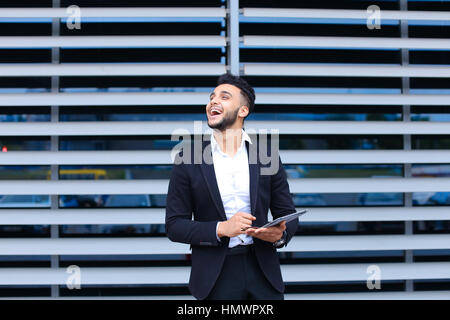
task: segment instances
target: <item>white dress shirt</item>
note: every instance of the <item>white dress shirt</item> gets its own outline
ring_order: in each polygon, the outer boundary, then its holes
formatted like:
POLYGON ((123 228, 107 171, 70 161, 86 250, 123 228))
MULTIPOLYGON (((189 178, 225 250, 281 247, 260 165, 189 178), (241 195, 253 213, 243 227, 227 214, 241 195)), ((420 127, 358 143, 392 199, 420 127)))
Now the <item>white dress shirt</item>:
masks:
MULTIPOLYGON (((240 212, 251 213, 250 196, 250 182, 248 156, 245 144, 245 140, 252 144, 250 137, 243 129, 242 134, 241 144, 233 158, 223 152, 215 139, 213 134, 211 134, 211 148, 215 174, 222 201, 227 219, 230 219, 235 213, 240 212)), ((229 243, 229 249, 238 245, 248 245, 253 243, 253 238, 245 234, 241 234, 235 237, 231 237, 229 243)), ((217 227, 216 234, 217 236, 217 227)))

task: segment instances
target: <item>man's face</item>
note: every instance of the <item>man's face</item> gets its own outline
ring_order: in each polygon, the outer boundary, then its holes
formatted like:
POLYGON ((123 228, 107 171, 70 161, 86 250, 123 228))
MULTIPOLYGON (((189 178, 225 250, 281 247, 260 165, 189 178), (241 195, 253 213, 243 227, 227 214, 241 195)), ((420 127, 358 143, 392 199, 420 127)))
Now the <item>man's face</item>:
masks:
POLYGON ((245 110, 240 110, 240 108, 243 104, 243 100, 239 88, 229 84, 223 84, 216 87, 210 96, 210 100, 206 107, 206 111, 208 122, 208 126, 213 129, 217 129, 223 131, 233 126, 242 114, 246 115, 247 114, 245 110))

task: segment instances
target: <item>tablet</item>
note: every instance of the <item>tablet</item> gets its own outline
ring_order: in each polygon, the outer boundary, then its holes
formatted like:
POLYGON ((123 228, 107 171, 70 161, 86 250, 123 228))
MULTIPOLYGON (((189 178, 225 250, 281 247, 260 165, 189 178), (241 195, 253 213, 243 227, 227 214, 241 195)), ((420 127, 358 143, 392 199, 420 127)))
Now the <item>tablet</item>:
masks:
POLYGON ((279 224, 283 221, 286 221, 286 223, 293 220, 309 211, 305 209, 297 212, 280 217, 260 227, 261 228, 265 228, 275 226, 279 224))

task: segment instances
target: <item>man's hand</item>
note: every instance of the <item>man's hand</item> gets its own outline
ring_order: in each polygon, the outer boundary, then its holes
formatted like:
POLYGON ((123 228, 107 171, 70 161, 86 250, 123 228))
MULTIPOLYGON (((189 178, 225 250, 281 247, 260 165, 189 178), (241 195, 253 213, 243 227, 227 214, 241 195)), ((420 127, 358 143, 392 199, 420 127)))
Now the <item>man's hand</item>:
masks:
POLYGON ((265 228, 253 228, 247 229, 245 233, 250 236, 269 242, 273 243, 282 238, 283 233, 286 228, 286 221, 282 221, 279 225, 271 227, 265 228))
POLYGON ((247 233, 241 229, 251 228, 252 222, 257 219, 249 213, 242 212, 238 212, 229 219, 227 221, 223 221, 219 223, 217 231, 217 235, 220 237, 226 236, 229 237, 234 237, 240 234, 247 233))

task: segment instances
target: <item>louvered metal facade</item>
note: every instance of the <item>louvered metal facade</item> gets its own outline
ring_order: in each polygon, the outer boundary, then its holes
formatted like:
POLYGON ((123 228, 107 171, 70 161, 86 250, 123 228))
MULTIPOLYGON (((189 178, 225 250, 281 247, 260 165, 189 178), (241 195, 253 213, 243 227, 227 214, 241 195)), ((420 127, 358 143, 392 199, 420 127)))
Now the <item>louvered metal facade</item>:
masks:
POLYGON ((195 133, 195 121, 205 121, 204 107, 218 75, 228 71, 245 77, 256 89, 256 108, 245 124, 247 129, 277 129, 280 133, 280 152, 297 208, 311 208, 288 247, 279 251, 287 299, 430 299, 450 298, 450 1, 316 1, 136 1, 77 1, 75 9, 69 0, 16 1, 0 1, 0 167, 0 298, 97 299, 167 299, 190 298, 187 288, 190 266, 189 246, 170 242, 164 232, 164 208, 171 163, 172 133, 179 128, 195 133), (81 289, 72 288, 75 272, 72 266, 78 267, 81 289), (379 275, 381 288, 375 287, 379 275))

